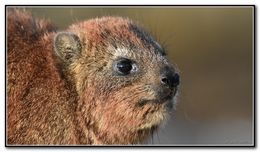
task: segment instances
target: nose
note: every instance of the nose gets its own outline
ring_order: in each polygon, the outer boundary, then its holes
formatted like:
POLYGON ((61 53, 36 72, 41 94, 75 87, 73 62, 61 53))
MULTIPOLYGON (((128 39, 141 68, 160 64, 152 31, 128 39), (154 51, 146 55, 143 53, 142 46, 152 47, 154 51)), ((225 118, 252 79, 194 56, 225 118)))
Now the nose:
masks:
POLYGON ((179 74, 175 73, 171 70, 169 68, 165 68, 167 69, 164 69, 162 73, 160 78, 161 80, 161 84, 162 84, 169 87, 169 88, 173 88, 178 86, 180 82, 179 74))

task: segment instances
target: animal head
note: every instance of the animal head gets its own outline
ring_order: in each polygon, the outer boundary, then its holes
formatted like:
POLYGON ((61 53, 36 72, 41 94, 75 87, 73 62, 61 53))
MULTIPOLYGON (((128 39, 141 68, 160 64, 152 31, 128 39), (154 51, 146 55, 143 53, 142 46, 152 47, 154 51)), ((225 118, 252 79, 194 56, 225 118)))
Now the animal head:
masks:
POLYGON ((167 117, 169 110, 174 104, 173 99, 176 93, 179 82, 179 76, 176 70, 166 57, 164 50, 147 32, 130 20, 118 17, 102 17, 104 18, 93 19, 70 26, 66 32, 56 33, 54 45, 56 54, 67 69, 71 75, 76 88, 82 102, 82 112, 94 119, 98 129, 115 135, 119 132, 126 131, 132 132, 140 130, 150 129, 159 125, 167 117))

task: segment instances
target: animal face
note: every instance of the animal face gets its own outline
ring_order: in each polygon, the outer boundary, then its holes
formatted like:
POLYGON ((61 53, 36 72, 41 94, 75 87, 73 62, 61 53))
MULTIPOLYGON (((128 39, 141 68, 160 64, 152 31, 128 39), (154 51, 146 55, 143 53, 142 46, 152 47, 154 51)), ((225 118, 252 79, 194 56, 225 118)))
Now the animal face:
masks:
POLYGON ((96 119, 98 123, 96 127, 111 134, 126 130, 133 131, 152 128, 159 125, 167 116, 169 111, 173 105, 173 99, 176 93, 179 82, 179 76, 175 69, 170 63, 166 57, 164 51, 161 47, 149 34, 129 20, 121 18, 106 17, 99 19, 95 19, 74 25, 72 25, 66 33, 58 33, 55 39, 55 47, 56 53, 67 66, 75 84, 80 98, 84 104, 86 115, 91 115, 92 119, 96 119))

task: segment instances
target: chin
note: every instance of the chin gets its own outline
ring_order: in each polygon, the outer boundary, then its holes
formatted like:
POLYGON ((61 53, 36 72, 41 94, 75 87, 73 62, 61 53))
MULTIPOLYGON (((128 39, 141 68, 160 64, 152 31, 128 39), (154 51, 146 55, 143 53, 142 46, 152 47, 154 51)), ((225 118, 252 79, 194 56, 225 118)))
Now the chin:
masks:
POLYGON ((169 109, 169 105, 172 105, 172 100, 171 102, 170 100, 168 104, 168 102, 163 104, 158 105, 158 104, 155 105, 151 103, 151 104, 148 105, 151 107, 152 110, 153 108, 155 109, 150 112, 152 113, 147 114, 145 118, 144 122, 139 128, 139 130, 148 129, 156 128, 162 124, 163 124, 167 121, 170 116, 170 111, 172 106, 169 109))

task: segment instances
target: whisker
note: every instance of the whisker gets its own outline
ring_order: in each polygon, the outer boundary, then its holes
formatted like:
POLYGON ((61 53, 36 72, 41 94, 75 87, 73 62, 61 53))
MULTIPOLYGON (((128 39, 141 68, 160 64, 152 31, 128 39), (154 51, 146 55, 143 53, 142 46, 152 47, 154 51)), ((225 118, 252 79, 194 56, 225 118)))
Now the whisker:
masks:
POLYGON ((152 135, 151 136, 152 140, 152 144, 154 144, 154 137, 153 133, 151 133, 152 135))
POLYGON ((158 130, 156 130, 156 134, 158 139, 158 143, 161 144, 160 139, 158 134, 158 130))

